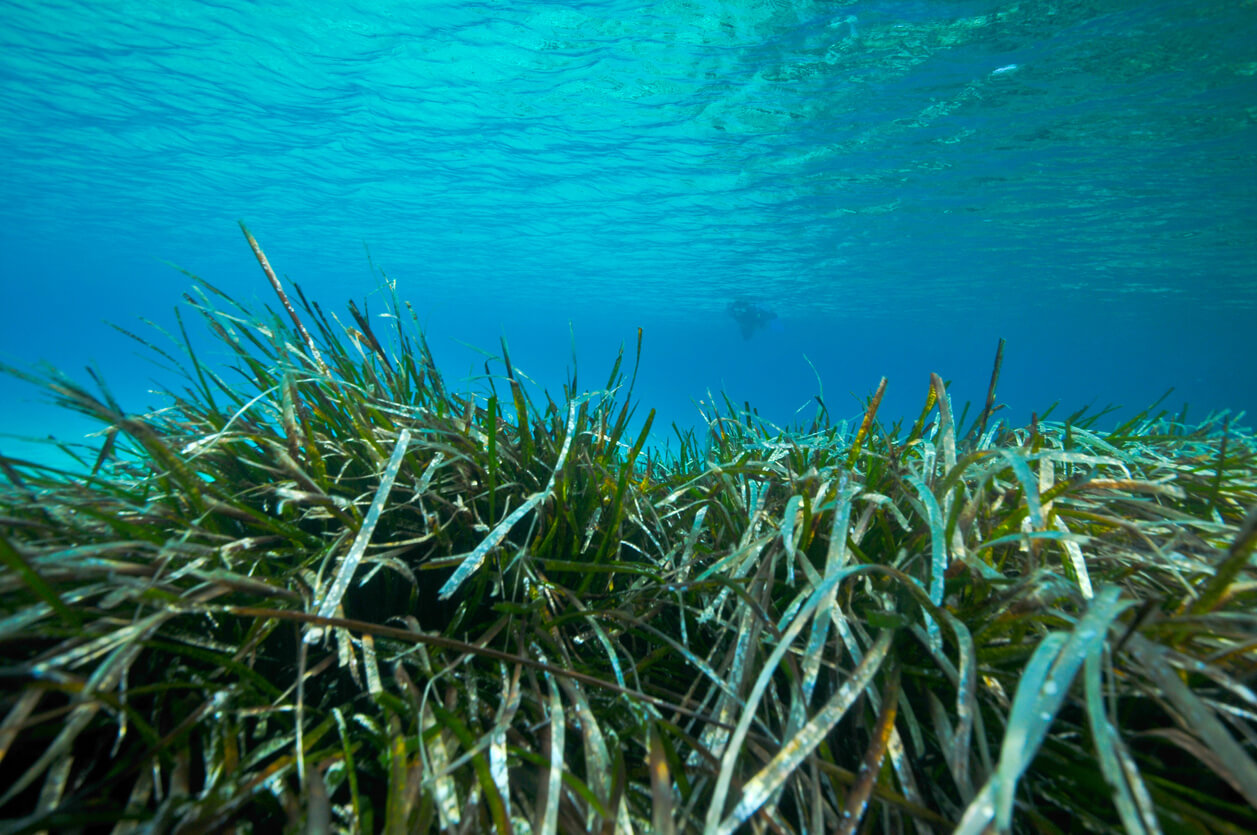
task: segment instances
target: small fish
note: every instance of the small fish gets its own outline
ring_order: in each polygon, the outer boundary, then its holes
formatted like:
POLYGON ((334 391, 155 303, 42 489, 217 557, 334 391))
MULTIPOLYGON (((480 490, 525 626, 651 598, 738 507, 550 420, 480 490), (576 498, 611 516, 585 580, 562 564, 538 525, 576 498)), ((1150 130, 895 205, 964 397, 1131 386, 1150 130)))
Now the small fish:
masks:
POLYGON ((777 314, 759 303, 742 299, 737 299, 730 302, 727 308, 728 313, 737 323, 743 338, 749 340, 757 330, 764 327, 777 318, 777 314))

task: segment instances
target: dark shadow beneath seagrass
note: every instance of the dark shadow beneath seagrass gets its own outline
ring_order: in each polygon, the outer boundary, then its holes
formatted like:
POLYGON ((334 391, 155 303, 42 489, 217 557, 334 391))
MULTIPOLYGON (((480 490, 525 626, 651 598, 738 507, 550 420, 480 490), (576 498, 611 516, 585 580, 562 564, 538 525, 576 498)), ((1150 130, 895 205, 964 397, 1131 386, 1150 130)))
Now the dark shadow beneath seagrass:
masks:
POLYGON ((877 421, 884 379, 857 426, 831 422, 822 400, 811 423, 780 429, 729 403, 664 450, 645 448, 653 411, 638 423, 620 353, 602 389, 584 391, 573 373, 559 400, 531 398, 503 347, 474 396, 447 390, 409 308, 394 299, 384 319, 352 304, 344 321, 297 293, 293 304, 246 231, 284 310, 250 311, 195 276, 188 302, 235 357, 229 370, 200 362, 183 326, 169 347, 146 343, 180 374, 161 412, 127 414, 102 385, 12 369, 65 407, 98 419, 106 435, 80 474, 0 457, 0 832, 91 829, 194 832, 630 831, 1042 831, 1257 830, 1257 771, 1253 759, 1257 467, 1253 435, 1223 416, 1194 425, 1150 409, 1107 431, 1091 413, 1009 427, 994 403, 1002 343, 985 405, 971 425, 953 417, 944 380, 932 374, 920 416, 908 426, 877 421))

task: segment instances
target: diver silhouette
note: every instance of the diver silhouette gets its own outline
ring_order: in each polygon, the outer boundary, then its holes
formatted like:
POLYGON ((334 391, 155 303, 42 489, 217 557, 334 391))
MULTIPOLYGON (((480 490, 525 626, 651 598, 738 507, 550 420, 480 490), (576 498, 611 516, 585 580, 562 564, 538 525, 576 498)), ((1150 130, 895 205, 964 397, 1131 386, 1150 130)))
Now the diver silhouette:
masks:
POLYGON ((742 299, 738 299, 730 302, 727 308, 729 314, 737 323, 743 338, 749 340, 757 330, 763 328, 778 315, 760 304, 742 299))

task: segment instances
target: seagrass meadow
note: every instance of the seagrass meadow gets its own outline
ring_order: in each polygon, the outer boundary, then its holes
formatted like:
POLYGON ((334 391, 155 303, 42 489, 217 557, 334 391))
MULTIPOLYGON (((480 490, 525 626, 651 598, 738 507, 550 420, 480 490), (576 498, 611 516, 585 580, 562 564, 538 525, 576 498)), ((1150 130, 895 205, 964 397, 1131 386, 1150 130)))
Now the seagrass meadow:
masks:
POLYGON ((194 276, 187 302, 234 356, 229 370, 201 362, 186 331, 141 340, 176 371, 165 409, 128 415, 98 379, 87 387, 59 373, 9 369, 100 424, 99 444, 76 471, 0 457, 0 832, 774 832, 1257 832, 1257 570, 1257 441, 1223 416, 1196 425, 1150 409, 1109 430, 1098 412, 1010 427, 995 406, 1001 344, 985 405, 956 416, 942 378, 930 375, 917 420, 888 426, 876 417, 885 380, 854 423, 832 421, 820 397, 811 423, 779 429, 731 402, 661 450, 645 446, 654 414, 637 415, 623 350, 600 389, 581 389, 574 368, 560 400, 525 388, 504 345, 472 396, 447 389, 408 305, 395 302, 382 318, 351 303, 343 320, 297 292, 291 301, 249 232, 245 233, 280 302, 256 314, 194 276))

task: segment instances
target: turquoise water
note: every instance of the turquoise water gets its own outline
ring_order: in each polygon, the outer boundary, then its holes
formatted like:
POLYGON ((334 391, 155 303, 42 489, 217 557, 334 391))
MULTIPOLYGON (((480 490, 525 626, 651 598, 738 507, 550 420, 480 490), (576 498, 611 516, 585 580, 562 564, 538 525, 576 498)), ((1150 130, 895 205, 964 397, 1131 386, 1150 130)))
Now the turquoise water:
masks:
MULTIPOLYGON (((482 359, 465 344, 494 350, 505 335, 519 368, 556 390, 576 352, 584 385, 601 383, 619 345, 645 333, 638 395, 667 421, 694 424, 698 402, 723 389, 778 422, 810 414, 819 382, 832 414, 851 417, 884 374, 890 379, 884 415, 916 414, 932 370, 951 380, 956 403, 983 398, 998 337, 1008 338, 1000 398, 1016 422, 1061 400, 1059 415, 1089 403, 1143 407, 1174 386, 1168 407, 1257 411, 1257 5, 1252 2, 581 2, 40 2, 0 4, 0 362, 24 367, 46 360, 77 376, 94 363, 129 410, 162 405, 148 390, 168 377, 104 320, 143 332, 142 317, 165 327, 189 282, 171 262, 246 300, 269 293, 235 221, 245 219, 277 268, 332 310, 351 297, 378 299, 366 252, 417 308, 450 380, 479 373, 482 359), (777 317, 746 340, 726 308, 742 298, 777 317)), ((0 433, 76 438, 85 427, 43 405, 27 386, 0 380, 0 433)), ((4 438, 0 452, 32 455, 28 444, 4 438)))

